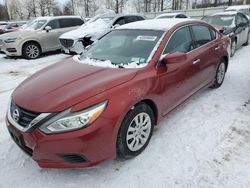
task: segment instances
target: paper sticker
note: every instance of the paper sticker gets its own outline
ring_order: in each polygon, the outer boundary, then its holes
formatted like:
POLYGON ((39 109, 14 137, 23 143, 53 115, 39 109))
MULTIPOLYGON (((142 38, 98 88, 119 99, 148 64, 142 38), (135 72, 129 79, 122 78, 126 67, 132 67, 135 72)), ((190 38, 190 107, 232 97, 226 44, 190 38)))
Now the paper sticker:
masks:
POLYGON ((140 58, 136 57, 132 57, 131 60, 131 62, 139 62, 140 60, 140 58))
POLYGON ((137 40, 146 41, 155 41, 157 38, 157 36, 139 36, 135 39, 137 40))

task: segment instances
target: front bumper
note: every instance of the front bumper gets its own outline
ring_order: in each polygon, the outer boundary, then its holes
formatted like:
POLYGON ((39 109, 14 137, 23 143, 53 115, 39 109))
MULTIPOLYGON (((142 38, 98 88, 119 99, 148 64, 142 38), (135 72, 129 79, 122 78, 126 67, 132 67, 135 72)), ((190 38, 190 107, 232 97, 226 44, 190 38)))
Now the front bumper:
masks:
POLYGON ((8 56, 21 56, 22 54, 21 49, 19 47, 19 43, 17 42, 9 43, 5 43, 2 39, 0 42, 0 52, 6 54, 8 56))
POLYGON ((88 167, 96 165, 104 161, 109 160, 115 158, 116 154, 116 140, 114 128, 115 126, 115 121, 100 117, 93 124, 86 128, 71 132, 58 134, 52 134, 48 135, 40 131, 38 128, 31 132, 22 132, 15 128, 6 117, 6 124, 12 138, 19 147, 27 154, 33 158, 37 162, 40 167, 47 168, 73 168, 88 167))

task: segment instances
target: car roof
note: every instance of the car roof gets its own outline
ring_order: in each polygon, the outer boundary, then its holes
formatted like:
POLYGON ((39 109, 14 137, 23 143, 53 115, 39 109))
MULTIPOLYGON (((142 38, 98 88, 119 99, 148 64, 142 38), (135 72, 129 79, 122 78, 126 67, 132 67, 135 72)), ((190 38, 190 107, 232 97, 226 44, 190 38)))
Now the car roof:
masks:
POLYGON ((231 6, 225 9, 226 10, 231 10, 231 9, 235 10, 246 9, 250 8, 250 5, 240 5, 236 6, 231 6))
POLYGON ((112 17, 117 18, 125 16, 137 16, 144 17, 140 14, 136 14, 138 13, 130 14, 132 13, 128 14, 103 14, 96 16, 100 18, 103 17, 112 17))
POLYGON ((63 18, 80 18, 81 20, 81 17, 79 16, 46 16, 42 17, 38 17, 33 20, 45 20, 43 19, 49 20, 63 18))
POLYGON ((118 30, 121 29, 135 29, 152 30, 158 30, 167 31, 176 25, 182 23, 193 21, 196 23, 205 23, 204 21, 193 19, 185 18, 181 18, 175 19, 177 18, 173 18, 169 19, 164 19, 154 20, 156 19, 150 20, 145 20, 131 23, 123 25, 117 28, 118 30))
POLYGON ((212 16, 223 15, 228 16, 235 15, 240 12, 234 11, 228 11, 226 12, 221 12, 213 14, 212 16))
POLYGON ((184 14, 182 13, 163 13, 165 14, 161 14, 156 17, 165 16, 173 16, 181 14, 184 14))

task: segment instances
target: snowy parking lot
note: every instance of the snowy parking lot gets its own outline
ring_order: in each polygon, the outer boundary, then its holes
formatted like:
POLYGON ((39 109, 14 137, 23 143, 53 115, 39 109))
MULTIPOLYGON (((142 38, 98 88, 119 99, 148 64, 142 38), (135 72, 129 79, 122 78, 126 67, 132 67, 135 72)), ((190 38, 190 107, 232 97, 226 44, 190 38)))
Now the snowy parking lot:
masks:
POLYGON ((5 125, 5 115, 10 94, 18 84, 33 73, 49 65, 70 57, 62 54, 53 54, 49 56, 44 56, 37 60, 13 59, 0 55, 0 140, 0 188, 16 187, 21 188, 70 187, 74 188, 83 187, 151 187, 198 187, 210 187, 245 188, 250 187, 250 52, 250 45, 237 51, 235 55, 231 60, 224 84, 218 90, 207 89, 197 94, 170 114, 155 128, 152 139, 147 148, 141 155, 129 160, 122 160, 118 159, 110 161, 93 168, 83 169, 40 169, 35 162, 18 148, 11 139, 5 125))

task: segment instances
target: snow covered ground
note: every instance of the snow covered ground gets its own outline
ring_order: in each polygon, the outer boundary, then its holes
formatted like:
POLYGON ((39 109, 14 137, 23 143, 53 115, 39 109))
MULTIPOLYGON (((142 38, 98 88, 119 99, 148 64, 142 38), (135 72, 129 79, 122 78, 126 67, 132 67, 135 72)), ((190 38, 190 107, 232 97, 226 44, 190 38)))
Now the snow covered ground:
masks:
POLYGON ((5 114, 9 97, 14 88, 24 79, 36 71, 48 65, 67 58, 67 55, 56 54, 33 61, 29 61, 20 59, 7 59, 0 55, 0 177, 0 188, 24 188, 67 187, 71 188, 88 187, 133 187, 165 187, 198 188, 209 187, 246 188, 250 187, 250 52, 250 45, 239 50, 231 60, 225 81, 222 87, 216 90, 207 89, 195 95, 188 101, 173 112, 155 129, 152 139, 146 150, 136 158, 128 160, 122 160, 118 159, 107 162, 97 167, 86 169, 76 169, 72 170, 43 169, 39 168, 34 161, 20 150, 11 139, 5 126, 4 119, 5 114))

